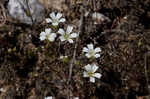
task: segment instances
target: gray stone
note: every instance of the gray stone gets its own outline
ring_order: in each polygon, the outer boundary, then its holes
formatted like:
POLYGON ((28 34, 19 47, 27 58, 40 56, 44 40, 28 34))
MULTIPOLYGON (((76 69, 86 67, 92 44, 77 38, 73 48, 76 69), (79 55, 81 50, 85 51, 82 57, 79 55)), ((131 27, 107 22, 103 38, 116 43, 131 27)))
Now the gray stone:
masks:
POLYGON ((44 16, 44 6, 38 1, 40 0, 9 0, 8 5, 8 10, 11 17, 21 22, 22 23, 28 24, 31 25, 34 23, 35 24, 39 23, 43 20, 44 16))

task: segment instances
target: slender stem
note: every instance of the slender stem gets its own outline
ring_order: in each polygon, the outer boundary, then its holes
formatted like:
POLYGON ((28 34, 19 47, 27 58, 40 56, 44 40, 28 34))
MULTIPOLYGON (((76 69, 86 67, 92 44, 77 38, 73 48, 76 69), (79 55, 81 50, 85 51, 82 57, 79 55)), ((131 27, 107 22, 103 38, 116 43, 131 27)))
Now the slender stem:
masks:
POLYGON ((73 58, 70 65, 69 72, 69 77, 67 83, 68 86, 67 91, 67 99, 70 99, 70 90, 69 89, 70 83, 72 76, 72 72, 73 66, 76 60, 75 55, 76 57, 77 48, 78 46, 79 36, 82 31, 82 28, 84 15, 86 3, 86 0, 83 0, 82 5, 82 12, 80 17, 80 21, 78 29, 78 38, 77 36, 75 46, 73 54, 73 58))
POLYGON ((70 2, 69 1, 71 0, 65 0, 65 4, 70 8, 70 2))
POLYGON ((148 66, 147 61, 147 56, 149 53, 150 52, 146 53, 145 52, 144 62, 145 60, 144 71, 145 71, 146 83, 148 90, 148 91, 149 97, 148 95, 149 99, 150 99, 150 92, 149 83, 149 79, 147 69, 148 66))

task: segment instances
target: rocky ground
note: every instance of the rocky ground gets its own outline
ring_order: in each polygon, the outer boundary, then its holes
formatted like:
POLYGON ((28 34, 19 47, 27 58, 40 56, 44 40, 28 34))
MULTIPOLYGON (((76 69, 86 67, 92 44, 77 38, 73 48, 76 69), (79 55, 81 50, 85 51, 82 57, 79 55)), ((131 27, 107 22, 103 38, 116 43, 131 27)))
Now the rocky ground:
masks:
POLYGON ((57 40, 48 44, 44 41, 40 41, 39 36, 44 29, 51 26, 45 22, 45 19, 40 23, 31 25, 25 24, 13 19, 9 14, 7 5, 9 0, 4 0, 0 2, 0 99, 43 99, 47 96, 52 96, 56 99, 67 99, 68 93, 68 87, 69 89, 69 95, 73 97, 79 97, 79 99, 150 99, 150 59, 150 8, 150 0, 87 0, 85 5, 84 12, 82 12, 82 0, 71 0, 67 4, 62 0, 41 0, 40 1, 45 7, 45 11, 44 13, 46 19, 52 11, 61 12, 66 19, 66 23, 61 23, 58 27, 65 28, 69 23, 75 27, 74 31, 78 33, 81 14, 84 13, 83 22, 78 42, 71 44, 57 40), (99 67, 99 71, 102 75, 101 79, 96 79, 96 83, 90 83, 88 77, 87 79, 83 77, 84 65, 95 62, 99 67), (93 61, 89 61, 81 50, 89 43, 93 43, 97 47, 102 48, 101 57, 93 61), (69 84, 67 83, 69 76, 69 67, 73 59, 73 51, 76 50, 76 56, 75 54, 76 61, 73 65, 73 68, 71 80, 69 84), (95 12, 105 16, 101 19, 93 18, 92 15, 95 12), (67 60, 61 60, 60 56, 68 56, 67 60), (75 49, 75 44, 78 44, 77 49, 75 49))

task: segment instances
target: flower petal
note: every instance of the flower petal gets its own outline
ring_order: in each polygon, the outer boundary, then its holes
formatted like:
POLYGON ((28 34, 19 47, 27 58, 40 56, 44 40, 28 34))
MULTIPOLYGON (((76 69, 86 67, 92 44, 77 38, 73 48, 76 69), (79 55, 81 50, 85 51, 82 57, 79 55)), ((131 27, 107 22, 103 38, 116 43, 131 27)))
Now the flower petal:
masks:
POLYGON ((88 52, 88 48, 84 47, 82 51, 84 52, 88 52))
POLYGON ((69 43, 73 43, 73 40, 71 39, 68 40, 69 43))
POLYGON ((88 71, 90 71, 92 68, 90 64, 89 64, 85 66, 85 70, 88 71))
POLYGON ((48 96, 43 99, 52 99, 52 96, 48 96))
POLYGON ((95 58, 99 58, 100 56, 100 54, 95 54, 95 56, 94 54, 95 58))
POLYGON ((45 31, 46 34, 51 33, 51 29, 50 28, 46 28, 45 31))
POLYGON ((89 44, 87 45, 88 49, 89 49, 93 50, 94 46, 93 48, 93 44, 89 44))
POLYGON ((61 36, 59 37, 62 42, 66 40, 64 37, 65 36, 61 36))
POLYGON ((90 82, 94 83, 95 82, 95 78, 94 77, 90 77, 90 82))
POLYGON ((60 23, 56 22, 53 22, 52 25, 54 26, 56 26, 60 23))
POLYGON ((75 99, 79 99, 79 97, 75 97, 75 99))
POLYGON ((67 29, 66 33, 69 34, 72 32, 73 28, 73 26, 68 26, 67 29))
POLYGON ((98 73, 94 73, 94 75, 93 76, 100 79, 102 76, 102 74, 98 73))
POLYGON ((52 42, 55 40, 56 36, 55 32, 54 34, 53 32, 49 37, 48 39, 52 42))
POLYGON ((97 72, 96 71, 99 67, 95 64, 93 64, 92 69, 93 72, 97 72))
POLYGON ((58 31, 59 34, 63 35, 65 32, 61 27, 58 31))
POLYGON ((52 42, 55 40, 54 38, 50 37, 47 39, 52 42))
POLYGON ((56 18, 56 19, 60 19, 62 16, 62 14, 61 13, 57 13, 56 18))
POLYGON ((46 39, 46 37, 44 36, 40 36, 40 40, 42 41, 46 39))
POLYGON ((56 38, 56 33, 52 33, 51 36, 52 38, 56 38))
POLYGON ((85 72, 84 70, 83 77, 88 77, 88 72, 85 72))
POLYGON ((45 36, 47 34, 45 32, 41 32, 40 35, 41 36, 45 36))
POLYGON ((55 13, 53 11, 50 15, 50 16, 52 19, 56 19, 55 13))
POLYGON ((46 18, 46 23, 51 23, 53 21, 49 18, 46 18))
POLYGON ((64 18, 62 18, 58 21, 61 22, 65 22, 67 20, 64 18))
POLYGON ((92 57, 91 56, 91 55, 87 53, 87 54, 84 55, 88 58, 92 57))
POLYGON ((72 33, 70 36, 70 38, 76 38, 77 37, 77 33, 72 33))
POLYGON ((95 48, 94 52, 95 50, 95 54, 97 52, 101 52, 101 48, 97 47, 98 48, 95 48))

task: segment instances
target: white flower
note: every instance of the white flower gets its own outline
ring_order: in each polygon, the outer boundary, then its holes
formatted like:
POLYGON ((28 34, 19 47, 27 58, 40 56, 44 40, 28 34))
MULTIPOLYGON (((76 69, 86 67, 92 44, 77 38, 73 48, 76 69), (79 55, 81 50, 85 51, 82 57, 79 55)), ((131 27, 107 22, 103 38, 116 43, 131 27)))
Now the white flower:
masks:
POLYGON ((45 29, 45 32, 41 32, 40 35, 40 39, 41 41, 45 40, 45 39, 50 41, 53 42, 55 40, 56 36, 56 34, 55 33, 51 33, 51 29, 50 28, 46 28, 48 29, 45 29))
POLYGON ((43 99, 52 99, 52 96, 48 96, 43 99))
POLYGON ((61 13, 57 13, 56 16, 54 12, 52 12, 49 16, 52 18, 46 18, 46 22, 48 23, 52 23, 53 26, 57 26, 60 22, 65 22, 67 20, 65 18, 61 18, 62 16, 62 14, 61 13))
POLYGON ((72 33, 71 35, 72 29, 73 31, 73 26, 68 26, 66 32, 61 28, 58 30, 58 33, 62 35, 59 37, 61 41, 68 41, 69 43, 73 43, 73 42, 72 38, 76 38, 77 37, 77 33, 72 33))
POLYGON ((83 77, 89 77, 90 78, 90 82, 94 83, 95 82, 95 78, 96 78, 100 79, 102 75, 99 73, 95 73, 98 68, 98 66, 96 66, 96 64, 91 65, 89 64, 85 66, 85 70, 87 71, 84 71, 83 77))
POLYGON ((0 88, 0 92, 5 92, 5 89, 4 88, 0 88))
POLYGON ((93 44, 88 44, 86 48, 85 46, 83 49, 83 52, 86 52, 85 56, 89 58, 96 58, 100 57, 100 53, 99 55, 98 52, 101 52, 101 48, 98 47, 94 49, 94 48, 93 44))
POLYGON ((68 56, 60 56, 60 59, 68 58, 68 56))
POLYGON ((75 99, 79 99, 79 97, 75 97, 75 99))

